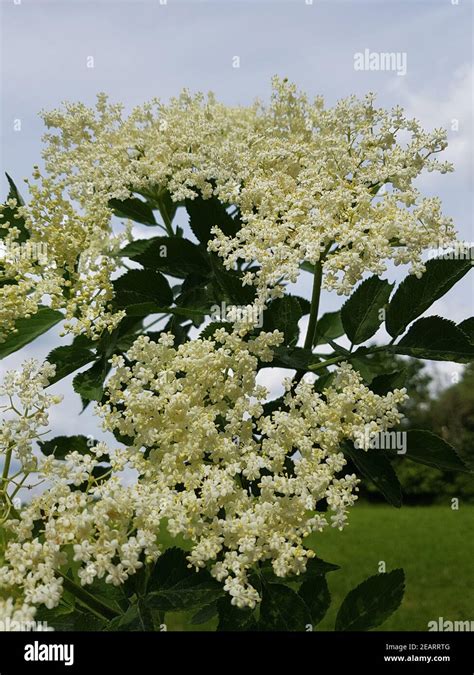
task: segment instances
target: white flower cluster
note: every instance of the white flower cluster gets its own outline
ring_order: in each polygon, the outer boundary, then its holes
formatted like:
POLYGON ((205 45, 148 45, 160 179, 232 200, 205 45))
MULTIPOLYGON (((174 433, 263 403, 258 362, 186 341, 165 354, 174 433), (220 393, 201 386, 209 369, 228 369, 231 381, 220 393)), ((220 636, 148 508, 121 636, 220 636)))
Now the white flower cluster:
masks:
POLYGON ((232 108, 218 103, 212 95, 192 97, 187 91, 166 105, 156 100, 134 110, 128 118, 123 119, 121 106, 108 104, 105 95, 99 96, 95 111, 81 104, 67 104, 64 109, 44 113, 45 124, 59 133, 47 133, 44 157, 51 178, 64 182, 72 198, 80 202, 86 213, 106 215, 109 198, 125 199, 133 190, 157 200, 166 189, 177 203, 201 193, 205 198, 214 194, 224 203, 239 206, 244 225, 234 238, 225 236, 216 222, 210 248, 220 254, 230 269, 240 260, 258 264, 260 269, 246 273, 245 282, 258 286, 260 303, 282 293, 281 280, 296 281, 302 261, 323 264, 325 287, 347 295, 367 271, 378 275, 386 269, 386 260, 410 265, 411 272, 420 275, 424 270, 421 253, 436 242, 448 243, 454 239, 452 220, 443 216, 439 199, 422 197, 413 183, 423 170, 452 171, 451 164, 438 162, 435 156, 447 146, 446 132, 440 128, 426 134, 416 120, 406 119, 398 106, 390 111, 375 107, 372 94, 360 100, 352 96, 327 109, 319 96, 313 103, 286 81, 274 78, 271 104, 232 108))
POLYGON ((15 602, 12 598, 8 598, 5 600, 0 598, 0 631, 8 630, 9 625, 15 624, 20 625, 30 624, 34 621, 34 617, 36 613, 36 607, 30 606, 20 602, 15 602))
POLYGON ((33 443, 42 434, 41 429, 48 425, 48 410, 52 404, 57 404, 62 400, 62 396, 47 394, 44 389, 55 372, 55 366, 46 362, 40 366, 35 360, 25 361, 21 371, 9 371, 5 374, 3 382, 0 386, 0 399, 7 399, 8 403, 0 406, 0 410, 5 416, 0 422, 0 454, 6 456, 11 451, 12 459, 19 462, 24 473, 34 471, 37 464, 37 459, 33 451, 33 443))
POLYGON ((341 528, 345 525, 347 508, 355 502, 356 475, 337 477, 346 463, 340 449, 341 441, 355 439, 360 428, 371 421, 381 431, 399 422, 397 406, 406 396, 402 389, 381 397, 368 390, 352 367, 345 363, 338 368, 332 385, 320 395, 309 382, 301 381, 293 391, 289 379, 282 409, 265 416, 262 404, 269 392, 256 383, 258 360, 271 361, 273 347, 281 341, 281 333, 265 333, 246 341, 237 335, 218 328, 212 340, 195 340, 173 348, 173 337, 165 333, 156 343, 142 335, 127 353, 131 366, 121 357, 114 357, 115 372, 108 383, 110 401, 99 410, 107 427, 133 439, 129 461, 138 472, 141 482, 150 489, 142 509, 150 530, 165 517, 171 535, 182 535, 193 543, 188 560, 198 568, 210 564, 211 573, 222 582, 237 606, 253 606, 260 599, 248 576, 258 563, 269 559, 278 577, 302 572, 313 552, 304 548, 303 541, 310 532, 322 530, 327 522, 326 514, 314 512, 318 502, 326 499, 332 525, 341 528))
MULTIPOLYGON (((49 255, 40 269, 31 259, 7 264, 0 270, 0 341, 15 325, 16 318, 33 314, 45 294, 53 307, 66 309, 67 330, 95 337, 117 325, 124 313, 112 314, 112 275, 118 264, 114 253, 131 231, 113 235, 109 201, 140 193, 159 205, 168 191, 176 202, 199 195, 239 207, 243 225, 234 237, 225 236, 216 222, 209 245, 231 270, 243 261, 249 263, 243 282, 258 287, 257 306, 246 307, 246 318, 229 315, 233 328, 177 345, 167 332, 156 341, 141 335, 124 356, 113 356, 105 403, 97 407, 105 429, 132 439, 127 449, 111 450, 101 443, 86 453, 71 452, 62 460, 41 457, 31 448, 47 421, 47 408, 58 400, 44 392, 54 368, 28 361, 22 374, 8 373, 0 393, 10 400, 0 430, 0 450, 5 456, 6 476, 0 494, 8 512, 9 538, 0 569, 0 595, 11 592, 13 600, 0 613, 42 604, 51 609, 59 603, 63 590, 62 571, 74 561, 83 586, 100 579, 117 586, 161 554, 160 525, 190 541, 189 564, 197 568, 208 567, 239 607, 254 607, 260 598, 251 574, 266 561, 280 577, 302 573, 314 553, 305 547, 305 537, 329 524, 341 529, 357 496, 358 477, 344 473, 343 442, 359 440, 361 428, 381 433, 400 422, 398 407, 407 395, 403 388, 380 397, 368 389, 350 364, 340 364, 322 393, 305 379, 285 380, 285 393, 278 409, 265 407, 269 392, 256 382, 260 365, 270 363, 283 338, 280 332, 252 334, 254 310, 285 291, 283 281, 296 281, 302 261, 322 265, 324 287, 346 295, 366 272, 383 273, 387 260, 410 265, 412 273, 422 274, 421 254, 426 247, 453 240, 452 222, 442 216, 438 199, 424 199, 412 184, 423 169, 448 171, 451 167, 432 158, 447 145, 444 131, 424 132, 416 121, 405 119, 399 107, 388 112, 375 107, 373 97, 347 99, 326 110, 320 98, 311 104, 286 81, 275 80, 271 104, 231 109, 210 97, 183 95, 164 106, 158 100, 134 110, 127 119, 101 95, 94 111, 78 103, 44 115, 47 126, 60 132, 47 134, 46 177, 36 171, 31 203, 18 209, 34 242, 45 241, 49 255), (49 487, 17 513, 8 500, 23 486, 8 475, 12 458, 18 461, 25 476, 32 472, 49 487), (136 478, 126 485, 122 479, 124 469, 136 478)), ((14 243, 20 233, 13 223, 1 223, 14 243)))
MULTIPOLYGON (((119 264, 112 254, 129 236, 129 228, 118 235, 114 235, 110 226, 110 211, 97 210, 95 215, 78 213, 65 192, 65 181, 57 182, 46 176, 40 184, 30 184, 31 201, 26 205, 21 206, 12 199, 7 203, 17 211, 16 217, 24 219, 26 228, 29 234, 28 245, 32 248, 41 246, 43 254, 40 262, 33 256, 24 255, 12 256, 3 260, 0 269, 0 342, 4 341, 8 334, 14 330, 17 319, 28 318, 36 312, 46 296, 52 309, 66 309, 64 330, 75 334, 84 333, 96 340, 104 330, 112 331, 123 317, 125 312, 111 313, 111 303, 113 296, 111 276, 119 264)), ((7 220, 3 209, 0 205, 0 227, 6 229, 7 233, 3 240, 5 246, 17 246, 20 252, 19 232, 15 219, 7 220)), ((34 176, 41 177, 37 169, 34 176)))
MULTIPOLYGON (((265 414, 263 404, 269 392, 255 382, 259 362, 270 362, 282 336, 278 331, 247 339, 219 328, 211 339, 199 339, 174 347, 173 336, 164 333, 156 343, 141 335, 123 358, 113 357, 114 372, 108 383, 109 402, 98 409, 107 430, 116 430, 134 440, 129 448, 112 452, 101 442, 88 453, 70 452, 63 461, 47 456, 37 468, 38 475, 48 480, 48 489, 33 498, 8 525, 11 535, 4 553, 4 566, 0 568, 0 589, 15 589, 27 605, 57 606, 64 588, 59 570, 73 561, 79 562, 78 576, 82 584, 91 584, 97 577, 118 586, 148 562, 156 560, 160 552, 160 523, 165 523, 171 536, 183 535, 192 544, 188 559, 195 568, 207 566, 215 577, 223 582, 235 605, 253 607, 260 599, 250 576, 260 562, 270 561, 277 576, 302 573, 314 552, 304 547, 304 539, 312 532, 322 530, 328 521, 335 527, 344 527, 348 507, 355 502, 358 480, 355 475, 340 475, 346 463, 340 447, 344 440, 355 440, 360 429, 371 422, 380 432, 399 422, 398 404, 405 399, 405 390, 396 390, 383 398, 369 391, 349 364, 338 366, 332 384, 320 394, 304 379, 295 386, 288 379, 282 406, 271 414, 265 414), (134 469, 138 479, 126 486, 119 477, 125 467, 134 469), (94 472, 106 459, 111 465, 105 480, 99 480, 94 472), (315 511, 322 499, 327 502, 328 514, 315 511)), ((47 384, 44 371, 29 380, 34 391, 47 384)), ((18 379, 10 375, 3 391, 19 391, 18 379)))

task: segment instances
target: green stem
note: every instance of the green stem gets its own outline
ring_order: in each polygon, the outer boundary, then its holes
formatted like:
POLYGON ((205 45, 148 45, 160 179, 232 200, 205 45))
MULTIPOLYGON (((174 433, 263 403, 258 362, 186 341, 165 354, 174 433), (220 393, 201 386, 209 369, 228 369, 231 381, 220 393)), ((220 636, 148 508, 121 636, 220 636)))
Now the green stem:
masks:
MULTIPOLYGON (((361 354, 353 353, 348 353, 346 354, 338 355, 330 358, 325 361, 315 364, 309 367, 310 370, 314 372, 314 371, 322 369, 330 365, 336 364, 340 361, 351 361, 352 358, 357 358, 361 356, 361 354)), ((383 346, 375 347, 364 352, 362 356, 375 353, 389 349, 385 345, 383 346)))
POLYGON ((342 360, 350 360, 350 355, 340 355, 333 358, 327 360, 323 362, 315 364, 311 366, 310 365, 310 370, 314 372, 314 371, 322 369, 328 366, 328 365, 332 365, 337 363, 342 360))
POLYGON ((320 259, 315 265, 313 286, 309 322, 304 344, 304 348, 308 349, 312 349, 315 341, 320 298, 321 291, 322 271, 322 263, 320 259))
POLYGON ((157 203, 160 214, 163 220, 168 236, 173 237, 175 234, 172 227, 172 222, 164 205, 160 199, 156 199, 157 203))
POLYGON ((3 483, 7 481, 11 462, 12 454, 12 448, 10 448, 6 453, 2 476, 2 481, 3 483))

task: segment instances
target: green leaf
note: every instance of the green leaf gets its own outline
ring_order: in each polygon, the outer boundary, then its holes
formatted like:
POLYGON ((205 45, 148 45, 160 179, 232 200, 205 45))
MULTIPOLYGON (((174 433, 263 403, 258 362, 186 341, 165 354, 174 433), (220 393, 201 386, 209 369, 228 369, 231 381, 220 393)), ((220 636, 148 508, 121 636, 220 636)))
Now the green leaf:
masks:
POLYGON ((108 372, 110 369, 110 365, 102 359, 95 363, 92 367, 87 370, 76 375, 73 381, 73 387, 75 392, 81 395, 82 398, 87 401, 100 401, 103 396, 103 389, 104 381, 108 372))
POLYGON ((308 560, 306 567, 306 571, 299 574, 293 574, 283 578, 276 576, 270 563, 266 563, 262 568, 262 571, 265 578, 271 583, 282 583, 283 580, 286 583, 296 583, 328 573, 340 569, 338 565, 331 563, 329 563, 318 557, 315 557, 308 560))
POLYGON ((137 256, 143 253, 158 239, 162 240, 162 238, 156 237, 145 239, 139 239, 131 242, 121 249, 115 254, 118 257, 128 257, 132 259, 137 256))
POLYGON ((263 415, 268 416, 274 412, 285 408, 284 398, 282 395, 281 397, 269 401, 263 404, 263 415))
POLYGON ((190 274, 207 275, 210 271, 210 266, 208 257, 205 251, 203 252, 197 245, 186 239, 178 237, 157 237, 141 253, 127 256, 141 264, 146 268, 154 269, 178 278, 183 278, 190 274))
POLYGON ((212 254, 209 258, 211 264, 215 289, 215 297, 221 302, 223 301, 240 305, 247 305, 253 302, 255 298, 255 287, 242 284, 242 274, 232 270, 227 270, 220 259, 216 255, 212 254))
POLYGON ((350 443, 346 443, 343 448, 344 453, 348 455, 357 467, 361 474, 373 482, 383 495, 388 503, 398 508, 402 506, 402 495, 400 483, 394 470, 390 462, 382 453, 380 449, 374 449, 364 450, 356 447, 350 443))
POLYGON ((311 577, 328 573, 332 571, 336 571, 340 569, 339 565, 325 561, 318 557, 314 557, 308 561, 306 568, 306 576, 311 577))
POLYGON ((115 215, 121 218, 126 218, 145 225, 152 226, 156 226, 157 224, 152 209, 149 204, 140 199, 135 197, 131 197, 123 200, 116 199, 114 198, 109 200, 108 206, 113 209, 115 215))
POLYGON ((212 237, 211 232, 211 228, 215 226, 219 227, 226 236, 234 237, 238 229, 238 224, 234 219, 227 211, 225 207, 217 198, 213 197, 206 199, 197 196, 194 200, 186 199, 185 204, 189 217, 189 224, 192 231, 196 237, 201 243, 206 244, 212 237))
POLYGON ((275 299, 264 313, 263 330, 270 332, 277 330, 283 332, 285 345, 295 346, 299 335, 298 322, 302 316, 302 312, 300 304, 297 298, 287 295, 283 297, 275 299))
POLYGON ((331 598, 327 582, 324 575, 318 575, 310 578, 303 582, 298 592, 299 596, 303 599, 311 614, 311 623, 314 628, 324 617, 331 603, 331 598))
POLYGON ((197 572, 190 568, 186 559, 186 551, 174 547, 167 550, 158 560, 150 577, 148 585, 147 606, 163 611, 182 611, 207 605, 222 596, 224 592, 222 585, 212 578, 207 570, 201 570, 197 572))
MULTIPOLYGON (((74 436, 58 436, 52 439, 44 441, 39 441, 38 444, 43 454, 47 456, 52 455, 57 459, 64 459, 68 453, 75 451, 83 455, 89 454, 91 453, 91 449, 97 442, 83 435, 76 435, 74 436)), ((108 461, 108 457, 104 455, 101 457, 101 461, 108 461)))
POLYGON ((6 200, 15 199, 17 202, 17 207, 12 208, 5 204, 0 211, 0 238, 4 237, 7 233, 9 228, 2 228, 1 224, 8 221, 12 227, 16 227, 19 231, 19 235, 17 240, 20 244, 26 241, 30 238, 30 234, 26 226, 26 220, 22 217, 18 217, 18 206, 24 205, 24 201, 11 177, 6 173, 6 177, 9 184, 9 192, 6 200))
POLYGON ((242 631, 252 631, 256 629, 257 625, 255 620, 254 611, 248 608, 239 608, 231 604, 229 597, 224 597, 218 600, 217 604, 219 620, 217 631, 231 631, 235 632, 242 631))
POLYGON ((406 444, 407 452, 403 457, 422 464, 442 470, 469 472, 469 470, 460 458, 453 447, 443 439, 430 431, 422 430, 410 430, 406 432, 406 444))
POLYGON ((312 618, 309 610, 303 599, 291 588, 282 584, 266 584, 263 588, 258 625, 259 630, 268 631, 305 631, 307 625, 312 623, 312 618))
POLYGON ((63 313, 46 307, 39 307, 37 313, 28 318, 22 318, 17 320, 15 326, 16 332, 10 334, 3 343, 0 343, 0 359, 5 357, 23 347, 64 319, 63 313))
POLYGON ((115 294, 115 303, 119 309, 125 309, 129 315, 146 315, 154 312, 156 307, 165 307, 173 302, 173 295, 167 279, 159 272, 150 269, 136 270, 129 271, 117 279, 113 282, 115 294))
POLYGON ((304 316, 310 313, 311 308, 311 304, 309 300, 300 296, 291 296, 294 297, 298 300, 301 310, 301 315, 304 316))
POLYGON ((16 199, 19 206, 23 206, 25 204, 24 200, 20 194, 13 180, 9 174, 5 172, 6 177, 9 184, 9 190, 8 199, 16 199))
POLYGON ((394 295, 387 309, 386 324, 387 330, 392 337, 399 336, 409 324, 418 317, 436 301, 440 298, 472 268, 471 260, 435 258, 426 262, 426 270, 419 280, 415 275, 409 275, 400 285, 394 295))
POLYGON ((466 319, 460 323, 456 326, 465 333, 468 337, 472 344, 474 341, 474 317, 469 317, 471 318, 466 319))
POLYGON ((359 353, 358 349, 351 358, 350 362, 354 369, 358 371, 367 385, 371 383, 374 378, 377 371, 377 364, 372 362, 369 358, 364 358, 364 354, 361 354, 361 357, 354 356, 359 353))
POLYGON ((154 624, 152 615, 149 609, 142 600, 138 600, 136 603, 130 604, 125 613, 113 620, 107 630, 133 632, 154 631, 154 624))
POLYGON ((78 369, 88 364, 96 358, 95 354, 87 348, 78 347, 74 342, 72 345, 57 347, 50 352, 45 360, 56 366, 56 371, 55 375, 50 381, 50 386, 78 369))
POLYGON ((420 319, 410 327, 408 332, 392 349, 395 353, 424 359, 450 361, 465 363, 471 361, 474 357, 474 346, 463 331, 458 328, 452 321, 435 316, 420 319))
POLYGON ((393 286, 387 280, 383 280, 374 275, 361 283, 341 308, 341 319, 346 333, 353 344, 363 343, 375 334, 382 322, 383 318, 381 311, 385 306, 389 299, 393 286))
MULTIPOLYGON (((171 225, 178 207, 180 203, 173 201, 172 197, 168 190, 162 188, 153 194, 152 199, 157 205, 163 220, 171 225)), ((181 236, 182 232, 180 227, 176 227, 176 236, 181 236)))
POLYGON ((314 388, 316 392, 323 393, 324 389, 330 387, 336 375, 335 371, 330 371, 319 375, 317 380, 314 383, 314 388))
POLYGON ((227 322, 211 322, 200 332, 199 337, 202 339, 207 339, 212 338, 216 330, 223 328, 227 330, 228 332, 232 332, 232 324, 227 322))
POLYGON ((308 370, 310 364, 314 364, 316 356, 311 351, 311 350, 298 347, 286 347, 280 346, 274 349, 274 359, 271 363, 273 367, 279 367, 300 370, 308 370))
POLYGON ((373 378, 370 384, 370 389, 379 396, 384 396, 395 389, 399 389, 404 387, 407 377, 407 369, 402 369, 393 371, 394 372, 378 375, 373 378))
POLYGON ((218 612, 218 602, 213 602, 207 605, 206 605, 200 609, 195 613, 191 619, 190 623, 193 625, 200 625, 209 621, 214 618, 218 612))
POLYGON ((403 598, 405 585, 405 577, 403 569, 396 569, 390 572, 371 576, 347 594, 337 614, 335 631, 358 631, 369 630, 382 624, 399 606, 403 598))
POLYGON ((321 317, 317 323, 315 345, 326 344, 328 338, 332 340, 336 339, 344 334, 344 328, 342 324, 341 315, 339 309, 338 311, 326 313, 321 317))
POLYGON ((50 610, 43 605, 37 609, 35 616, 35 622, 46 621, 48 625, 58 631, 99 631, 104 629, 107 622, 103 619, 99 618, 90 612, 86 613, 75 608, 60 606, 50 610))

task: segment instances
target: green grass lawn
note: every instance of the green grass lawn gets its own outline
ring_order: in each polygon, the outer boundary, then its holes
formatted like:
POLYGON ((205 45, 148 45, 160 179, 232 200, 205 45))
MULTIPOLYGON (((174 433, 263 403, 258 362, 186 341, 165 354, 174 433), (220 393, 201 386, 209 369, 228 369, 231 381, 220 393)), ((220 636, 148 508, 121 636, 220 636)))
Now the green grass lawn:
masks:
MULTIPOLYGON (((474 506, 461 505, 458 511, 451 510, 450 506, 409 507, 398 509, 387 506, 361 503, 352 510, 349 517, 349 525, 344 531, 328 530, 322 534, 312 535, 308 542, 320 558, 340 565, 341 569, 327 575, 333 605, 317 630, 333 630, 336 613, 346 593, 368 577, 378 572, 379 561, 385 561, 387 571, 400 567, 404 568, 406 576, 406 590, 402 605, 378 630, 426 631, 428 622, 443 617, 448 620, 474 620, 474 506)), ((183 615, 170 616, 166 618, 170 630, 193 630, 183 615)), ((215 624, 211 622, 199 629, 213 629, 215 624)))

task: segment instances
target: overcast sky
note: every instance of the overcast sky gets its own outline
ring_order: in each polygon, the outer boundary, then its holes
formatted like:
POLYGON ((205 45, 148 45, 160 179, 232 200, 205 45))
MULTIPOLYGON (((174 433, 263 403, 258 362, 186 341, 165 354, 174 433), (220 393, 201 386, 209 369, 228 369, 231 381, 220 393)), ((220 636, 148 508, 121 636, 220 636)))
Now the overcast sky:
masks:
MULTIPOLYGON (((58 106, 64 100, 79 100, 92 105, 98 92, 106 91, 112 100, 124 102, 127 110, 155 96, 165 100, 183 89, 214 91, 227 104, 248 104, 256 97, 268 99, 272 75, 287 76, 311 96, 323 94, 329 104, 346 95, 375 92, 381 105, 401 104, 427 128, 443 126, 449 129, 450 146, 444 158, 455 163, 456 172, 446 175, 429 174, 418 183, 425 193, 441 196, 446 214, 453 217, 462 239, 473 242, 472 223, 473 210, 472 3, 467 0, 409 0, 405 2, 385 0, 339 2, 335 0, 237 1, 133 0, 0 0, 2 13, 1 94, 1 141, 2 195, 7 191, 3 171, 7 170, 21 187, 21 179, 31 174, 32 164, 40 163, 42 124, 37 111, 58 106), (394 52, 406 66, 406 73, 354 70, 354 54, 369 52, 394 52), (21 120, 21 131, 14 131, 15 120, 21 120), (458 120, 458 130, 453 130, 453 120, 458 120)), ((93 423, 89 412, 79 418, 79 403, 67 380, 55 387, 67 396, 51 417, 54 433, 79 433, 93 423)), ((428 311, 459 321, 473 314, 473 274, 459 283, 454 291, 428 311)), ((58 341, 53 331, 26 348, 2 361, 0 371, 18 366, 27 355, 43 358, 58 341)), ((322 310, 334 309, 338 300, 323 296, 322 310)), ((444 369, 446 377, 458 368, 447 364, 444 369)), ((301 279, 300 290, 307 293, 307 280, 301 279)))

